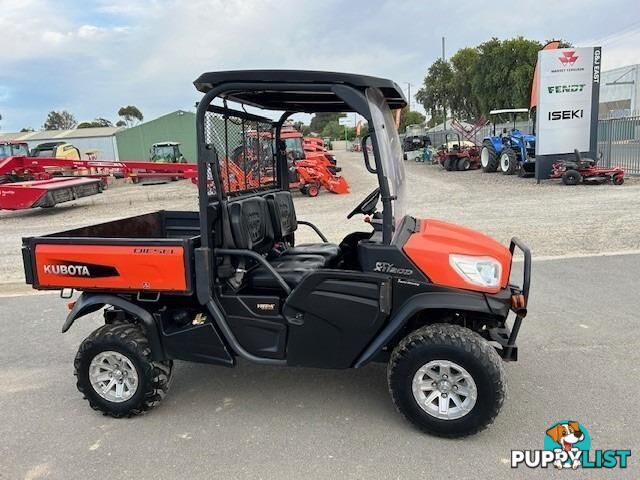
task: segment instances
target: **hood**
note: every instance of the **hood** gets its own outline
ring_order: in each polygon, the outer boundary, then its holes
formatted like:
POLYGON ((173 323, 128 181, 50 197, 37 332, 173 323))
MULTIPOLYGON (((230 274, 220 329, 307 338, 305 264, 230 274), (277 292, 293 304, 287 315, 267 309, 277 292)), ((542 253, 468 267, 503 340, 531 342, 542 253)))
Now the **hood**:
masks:
POLYGON ((419 220, 420 224, 419 231, 411 235, 402 249, 417 267, 435 284, 457 288, 493 293, 497 293, 501 288, 506 288, 509 279, 511 263, 511 253, 505 246, 488 236, 474 230, 439 220, 429 219, 419 220), (451 266, 449 262, 449 254, 490 257, 500 262, 502 269, 499 286, 492 288, 473 285, 464 280, 451 266))

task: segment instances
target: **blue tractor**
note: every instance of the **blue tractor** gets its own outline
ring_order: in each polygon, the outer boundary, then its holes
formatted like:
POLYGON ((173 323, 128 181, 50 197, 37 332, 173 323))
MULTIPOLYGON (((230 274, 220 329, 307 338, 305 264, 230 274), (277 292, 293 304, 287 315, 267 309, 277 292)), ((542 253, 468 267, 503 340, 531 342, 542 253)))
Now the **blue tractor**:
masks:
POLYGON ((489 112, 493 119, 493 129, 492 136, 484 137, 480 156, 482 171, 487 172, 494 172, 499 169, 504 175, 510 175, 517 173, 521 176, 527 176, 535 173, 535 135, 525 133, 516 128, 516 119, 519 114, 528 114, 529 110, 525 108, 505 109, 493 110, 489 112), (505 127, 500 134, 496 135, 495 117, 499 115, 511 115, 513 122, 513 127, 510 132, 505 127))

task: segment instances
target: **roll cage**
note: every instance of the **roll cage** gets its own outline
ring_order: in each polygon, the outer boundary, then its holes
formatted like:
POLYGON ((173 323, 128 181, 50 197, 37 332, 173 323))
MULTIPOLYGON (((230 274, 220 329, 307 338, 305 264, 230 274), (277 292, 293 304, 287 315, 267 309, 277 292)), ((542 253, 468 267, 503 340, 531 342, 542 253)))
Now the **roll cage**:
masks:
MULTIPOLYGON (((272 181, 266 182, 258 181, 253 187, 230 191, 230 184, 247 171, 230 175, 225 163, 229 156, 227 121, 234 116, 236 123, 242 123, 243 133, 247 122, 255 125, 255 136, 259 141, 266 125, 271 129, 275 145, 279 143, 283 124, 287 118, 296 113, 341 112, 355 112, 361 115, 373 126, 372 115, 366 95, 367 89, 371 88, 380 90, 389 109, 398 109, 406 106, 406 100, 399 86, 390 80, 367 76, 328 72, 288 70, 246 70, 203 73, 193 84, 205 95, 198 104, 196 116, 201 246, 195 254, 202 256, 199 266, 208 270, 213 248, 228 248, 231 232, 216 232, 213 227, 218 217, 227 215, 225 206, 233 197, 260 194, 274 190, 288 190, 287 158, 281 151, 273 152, 274 165, 272 181), (224 130, 225 158, 221 158, 221 153, 207 131, 207 114, 216 113, 224 119, 224 130), (282 113, 277 121, 247 112, 245 106, 282 113), (228 101, 242 104, 242 111, 229 108, 228 101), (217 99, 222 100, 222 106, 212 103, 217 99)), ((383 244, 391 244, 394 227, 392 208, 392 197, 381 159, 380 146, 374 127, 369 132, 373 148, 375 170, 379 186, 383 210, 383 244)), ((212 285, 212 271, 199 272, 210 281, 197 283, 212 285)), ((260 174, 260 158, 258 158, 258 169, 260 174)))

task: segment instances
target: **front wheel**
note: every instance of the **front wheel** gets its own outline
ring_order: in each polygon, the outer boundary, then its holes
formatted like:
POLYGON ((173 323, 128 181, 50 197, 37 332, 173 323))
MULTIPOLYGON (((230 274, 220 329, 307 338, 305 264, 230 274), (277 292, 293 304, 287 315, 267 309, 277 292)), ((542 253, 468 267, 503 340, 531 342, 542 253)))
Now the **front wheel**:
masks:
POLYGON ((518 162, 516 153, 510 148, 506 147, 503 150, 500 156, 500 169, 504 175, 511 175, 515 173, 518 166, 518 162))
POLYGON ((460 326, 445 324, 436 324, 416 330, 403 339, 393 351, 388 367, 388 384, 396 408, 415 426, 428 433, 450 438, 467 436, 481 431, 493 422, 503 404, 506 393, 506 381, 501 359, 493 347, 478 334, 460 326))
POLYGON ((140 326, 128 323, 118 323, 101 326, 85 339, 80 346, 74 362, 77 387, 87 400, 92 408, 112 417, 132 416, 143 413, 157 405, 164 397, 169 387, 173 364, 171 360, 163 361, 153 361, 148 340, 140 326))

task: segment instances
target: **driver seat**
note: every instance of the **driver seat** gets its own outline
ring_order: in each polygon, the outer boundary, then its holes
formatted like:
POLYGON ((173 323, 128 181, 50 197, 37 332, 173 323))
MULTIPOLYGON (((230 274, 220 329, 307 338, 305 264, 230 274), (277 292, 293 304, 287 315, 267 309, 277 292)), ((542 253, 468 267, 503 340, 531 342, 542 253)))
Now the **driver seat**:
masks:
POLYGON ((291 193, 287 191, 280 191, 275 193, 271 193, 265 196, 268 203, 271 217, 275 240, 284 244, 285 248, 280 256, 289 257, 304 255, 319 255, 325 260, 324 267, 331 267, 335 266, 339 263, 341 256, 339 245, 327 242, 319 243, 308 243, 292 246, 291 243, 298 224, 291 193))

